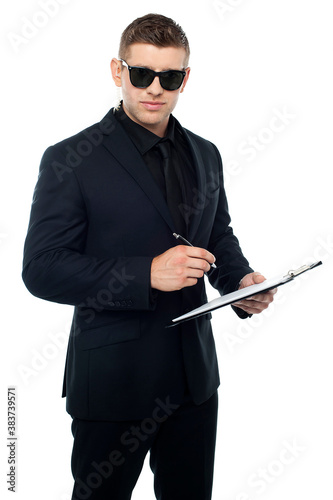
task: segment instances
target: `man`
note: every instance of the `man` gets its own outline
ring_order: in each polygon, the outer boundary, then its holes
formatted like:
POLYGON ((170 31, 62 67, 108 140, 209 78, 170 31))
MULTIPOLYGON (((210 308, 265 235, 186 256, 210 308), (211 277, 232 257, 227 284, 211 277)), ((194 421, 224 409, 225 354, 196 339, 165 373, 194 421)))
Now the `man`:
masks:
MULTIPOLYGON (((163 500, 207 500, 211 498, 217 413, 218 366, 209 317, 204 316, 169 329, 171 319, 206 302, 204 273, 221 294, 264 281, 264 277, 250 268, 229 225, 230 219, 223 185, 221 159, 215 146, 182 127, 171 114, 189 79, 189 46, 185 33, 172 19, 152 14, 135 20, 122 34, 118 58, 111 61, 112 76, 116 85, 122 89, 123 101, 117 109, 111 109, 101 122, 47 149, 42 159, 38 181, 35 190, 24 254, 23 279, 31 293, 44 299, 75 306, 67 354, 63 394, 67 399, 67 410, 72 417, 73 446, 72 470, 75 481, 72 499, 129 499, 140 473, 146 455, 149 450, 156 497, 163 500), (179 243, 172 233, 179 233, 192 242, 193 246, 179 243)), ((241 302, 234 309, 241 318, 263 311, 272 300, 275 290, 241 302)))

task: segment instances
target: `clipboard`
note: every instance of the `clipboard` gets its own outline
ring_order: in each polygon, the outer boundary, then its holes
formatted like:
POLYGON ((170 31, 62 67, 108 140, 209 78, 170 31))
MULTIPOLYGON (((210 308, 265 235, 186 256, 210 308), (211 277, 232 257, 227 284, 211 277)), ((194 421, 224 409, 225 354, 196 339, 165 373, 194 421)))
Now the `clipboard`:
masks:
POLYGON ((185 314, 173 319, 171 324, 167 327, 172 327, 184 322, 209 313, 217 309, 234 303, 239 301, 270 290, 278 287, 290 282, 300 275, 322 264, 322 260, 312 264, 303 266, 295 270, 290 270, 287 274, 266 280, 259 284, 252 285, 220 297, 200 306, 185 314))

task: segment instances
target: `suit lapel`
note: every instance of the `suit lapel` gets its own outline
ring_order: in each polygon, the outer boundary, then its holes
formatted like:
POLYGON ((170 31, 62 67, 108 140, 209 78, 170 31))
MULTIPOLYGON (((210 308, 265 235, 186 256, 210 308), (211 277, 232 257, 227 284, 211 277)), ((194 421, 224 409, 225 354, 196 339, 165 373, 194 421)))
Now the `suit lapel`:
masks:
POLYGON ((115 118, 112 109, 100 123, 111 123, 110 132, 104 134, 103 144, 109 152, 127 171, 138 184, 158 211, 170 228, 173 233, 174 227, 171 215, 165 200, 154 180, 150 174, 143 160, 141 155, 136 148, 122 127, 115 118))
MULTIPOLYGON (((104 137, 103 144, 109 152, 127 171, 138 184, 166 222, 172 232, 174 232, 174 224, 169 210, 165 200, 154 180, 150 174, 141 156, 128 136, 113 114, 112 108, 101 122, 101 130, 105 130, 105 123, 110 131, 104 133, 104 137)), ((203 157, 197 144, 182 126, 176 120, 184 135, 188 143, 193 160, 197 179, 197 189, 189 203, 189 208, 193 214, 190 220, 189 232, 188 237, 190 241, 194 239, 197 232, 202 217, 203 209, 205 204, 206 180, 203 157)))
POLYGON ((185 129, 181 127, 190 149, 195 169, 197 181, 197 187, 192 199, 189 202, 189 209, 192 215, 190 219, 189 232, 188 236, 190 241, 193 241, 198 230, 206 200, 206 180, 204 162, 202 155, 198 146, 194 140, 190 136, 185 129))

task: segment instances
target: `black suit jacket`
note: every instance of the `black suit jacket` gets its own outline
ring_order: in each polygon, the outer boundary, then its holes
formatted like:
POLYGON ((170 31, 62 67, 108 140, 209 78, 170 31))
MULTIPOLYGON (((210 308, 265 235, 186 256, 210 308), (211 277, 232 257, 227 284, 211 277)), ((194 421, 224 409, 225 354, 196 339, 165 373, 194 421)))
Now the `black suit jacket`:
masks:
MULTIPOLYGON (((157 400, 181 403, 187 381, 192 400, 198 405, 208 399, 218 388, 219 378, 215 347, 209 317, 205 316, 170 329, 165 328, 174 317, 206 302, 204 280, 200 279, 197 285, 178 292, 159 292, 150 288, 150 271, 152 259, 178 243, 173 237, 174 227, 166 202, 134 145, 110 110, 103 120, 74 136, 48 148, 43 156, 33 198, 30 221, 25 245, 22 277, 30 292, 43 299, 75 306, 67 353, 63 395, 67 397, 67 412, 80 418, 120 420, 145 418, 153 413, 157 400)), ((218 269, 210 273, 210 281, 222 294, 235 290, 240 279, 252 270, 243 255, 231 228, 222 175, 222 163, 217 149, 213 144, 182 128, 194 161, 198 183, 191 202, 181 208, 190 225, 188 237, 195 246, 206 248, 216 256, 218 269)))

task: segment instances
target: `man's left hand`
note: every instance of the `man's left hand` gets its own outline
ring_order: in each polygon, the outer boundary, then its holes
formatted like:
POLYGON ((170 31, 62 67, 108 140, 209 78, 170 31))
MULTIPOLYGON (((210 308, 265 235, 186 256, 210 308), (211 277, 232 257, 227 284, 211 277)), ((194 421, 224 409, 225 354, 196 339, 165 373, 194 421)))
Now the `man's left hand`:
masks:
MULTIPOLYGON (((266 292, 258 294, 252 297, 245 299, 233 304, 235 306, 242 309, 249 314, 258 314, 267 309, 270 304, 274 299, 277 290, 276 288, 266 292)), ((251 285, 262 283, 266 278, 262 274, 258 272, 254 272, 246 275, 241 281, 239 289, 242 289, 251 285)))

